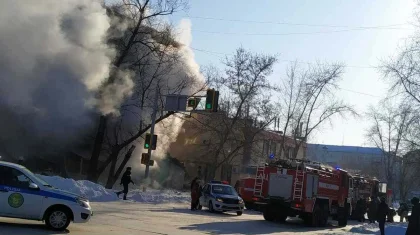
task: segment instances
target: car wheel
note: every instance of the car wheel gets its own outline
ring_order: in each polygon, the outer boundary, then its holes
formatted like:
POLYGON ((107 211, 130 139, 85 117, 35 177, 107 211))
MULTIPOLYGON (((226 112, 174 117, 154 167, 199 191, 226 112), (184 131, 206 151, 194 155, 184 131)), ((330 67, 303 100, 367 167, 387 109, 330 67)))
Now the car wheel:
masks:
POLYGON ((66 229, 69 225, 71 220, 70 213, 66 210, 59 208, 58 209, 54 209, 50 211, 49 212, 46 216, 46 218, 45 222, 48 227, 54 230, 58 231, 62 231, 66 229))
POLYGON ((198 205, 197 209, 200 210, 202 210, 202 206, 200 205, 198 205))
POLYGON ((213 213, 214 211, 213 205, 212 201, 209 201, 209 207, 208 205, 209 211, 213 213))
POLYGON ((241 211, 237 211, 237 215, 240 216, 244 213, 241 211))

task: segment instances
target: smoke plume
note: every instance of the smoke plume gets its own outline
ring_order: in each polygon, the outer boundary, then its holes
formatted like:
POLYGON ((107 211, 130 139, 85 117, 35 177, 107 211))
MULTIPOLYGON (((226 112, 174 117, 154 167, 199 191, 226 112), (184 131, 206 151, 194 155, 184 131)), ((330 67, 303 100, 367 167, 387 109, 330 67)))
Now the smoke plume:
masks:
MULTIPOLYGON (((166 73, 163 79, 164 83, 173 88, 183 79, 187 79, 188 84, 178 93, 186 95, 191 95, 197 92, 203 87, 205 80, 203 76, 200 72, 200 68, 195 60, 194 53, 190 47, 192 41, 191 28, 191 22, 187 19, 182 19, 177 26, 176 35, 176 41, 182 45, 173 53, 176 53, 178 59, 175 64, 171 67, 170 72, 166 73)), ((170 143, 175 142, 183 122, 183 120, 175 116, 173 116, 166 119, 157 125, 154 133, 158 135, 158 143, 156 151, 153 151, 152 158, 156 161, 155 166, 151 168, 152 173, 156 173, 154 179, 161 178, 156 175, 168 172, 168 167, 167 162, 161 161, 167 156, 170 143)), ((143 152, 143 147, 141 144, 134 152, 130 165, 134 166, 133 177, 142 177, 144 170, 144 165, 140 164, 141 153, 143 152)), ((150 115, 151 109, 143 113, 146 119, 150 115)), ((157 182, 152 182, 155 188, 158 186, 157 182)), ((170 174, 167 178, 171 178, 170 174)))
POLYGON ((64 1, 50 0, 35 1, 17 0, 1 0, 0 5, 0 134, 0 151, 5 151, 12 155, 26 154, 40 145, 47 143, 51 146, 55 144, 64 147, 65 143, 72 143, 81 136, 81 129, 89 133, 94 125, 92 118, 98 115, 91 115, 99 111, 105 114, 116 112, 116 108, 126 95, 130 94, 133 85, 128 74, 122 73, 114 84, 103 87, 104 81, 109 77, 111 61, 116 52, 107 46, 105 37, 110 24, 106 11, 99 0, 68 0, 64 1), (101 99, 97 98, 100 91, 101 99), (121 92, 112 92, 118 89, 121 92))

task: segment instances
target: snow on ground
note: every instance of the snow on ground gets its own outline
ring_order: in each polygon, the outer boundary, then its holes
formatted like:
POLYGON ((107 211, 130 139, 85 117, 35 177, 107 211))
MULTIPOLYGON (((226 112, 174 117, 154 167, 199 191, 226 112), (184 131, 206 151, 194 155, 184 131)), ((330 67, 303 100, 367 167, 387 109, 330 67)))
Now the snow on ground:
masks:
MULTIPOLYGON (((107 189, 101 185, 85 180, 76 181, 72 179, 68 179, 57 176, 49 176, 37 175, 51 185, 57 188, 73 193, 87 197, 90 201, 99 202, 104 202, 115 201, 119 200, 114 190, 107 189)), ((187 202, 191 199, 188 193, 171 190, 157 190, 149 189, 145 192, 139 189, 132 189, 128 195, 128 199, 132 201, 146 203, 180 203, 187 202)), ((120 197, 122 198, 122 194, 120 197)))
MULTIPOLYGON (((378 225, 377 223, 375 224, 365 224, 351 228, 348 234, 354 234, 352 235, 359 234, 380 234, 378 225)), ((407 227, 407 223, 387 223, 385 229, 385 234, 396 235, 405 235, 407 227)))

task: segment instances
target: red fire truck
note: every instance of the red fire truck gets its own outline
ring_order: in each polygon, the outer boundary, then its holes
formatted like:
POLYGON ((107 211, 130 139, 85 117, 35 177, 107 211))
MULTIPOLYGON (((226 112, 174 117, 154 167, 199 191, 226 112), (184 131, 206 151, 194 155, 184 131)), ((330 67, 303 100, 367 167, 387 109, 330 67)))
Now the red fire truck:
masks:
POLYGON ((349 213, 351 210, 351 194, 349 190, 351 179, 348 173, 341 169, 336 169, 313 162, 298 160, 282 160, 269 164, 263 167, 259 167, 254 187, 254 194, 262 193, 261 197, 254 203, 264 206, 263 213, 265 219, 269 221, 285 221, 288 216, 298 216, 304 220, 306 224, 313 226, 325 226, 330 215, 336 217, 340 226, 346 226, 349 213), (266 189, 267 196, 263 195, 266 189))
POLYGON ((387 202, 390 206, 392 201, 391 194, 387 193, 387 185, 385 182, 381 182, 377 179, 373 177, 364 176, 357 174, 351 177, 353 180, 353 184, 350 184, 350 191, 352 195, 351 208, 353 209, 351 215, 352 219, 355 219, 355 212, 357 201, 360 199, 365 200, 368 198, 372 198, 383 197, 387 198, 387 202))

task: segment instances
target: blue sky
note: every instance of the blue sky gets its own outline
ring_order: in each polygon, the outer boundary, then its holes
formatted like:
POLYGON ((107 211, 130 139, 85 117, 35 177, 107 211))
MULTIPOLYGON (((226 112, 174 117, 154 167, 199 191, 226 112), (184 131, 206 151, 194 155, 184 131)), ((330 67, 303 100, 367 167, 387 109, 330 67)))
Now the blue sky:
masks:
MULTIPOLYGON (((201 66, 213 64, 221 67, 220 60, 223 55, 231 53, 240 46, 255 52, 279 54, 279 61, 271 78, 272 82, 279 83, 285 75, 285 68, 291 61, 296 60, 303 62, 341 62, 347 65, 343 79, 339 84, 342 89, 337 92, 337 96, 354 106, 359 113, 363 114, 369 105, 376 105, 379 100, 386 96, 387 85, 382 79, 381 73, 376 68, 364 68, 379 65, 380 61, 387 58, 396 52, 396 48, 403 43, 405 38, 413 34, 414 28, 410 23, 414 22, 413 15, 415 1, 409 0, 349 0, 345 1, 335 0, 295 0, 291 1, 275 0, 261 0, 257 1, 239 0, 215 0, 209 1, 197 0, 191 2, 188 12, 180 12, 169 18, 176 25, 181 19, 190 18, 192 25, 192 45, 197 63, 201 66), (353 30, 358 27, 382 26, 395 25, 393 30, 378 29, 360 30, 353 30), (230 20, 276 22, 283 22, 302 25, 298 25, 240 22, 230 20), (289 34, 293 35, 245 35, 248 34, 289 34), (218 18, 225 20, 215 20, 203 19, 199 17, 218 18), (346 32, 331 32, 329 31, 350 30, 346 32), (331 33, 314 34, 314 32, 327 32, 331 33)), ((369 125, 367 121, 363 118, 334 119, 331 125, 327 124, 312 136, 311 142, 328 144, 364 146, 370 145, 365 138, 365 132, 369 125)))

